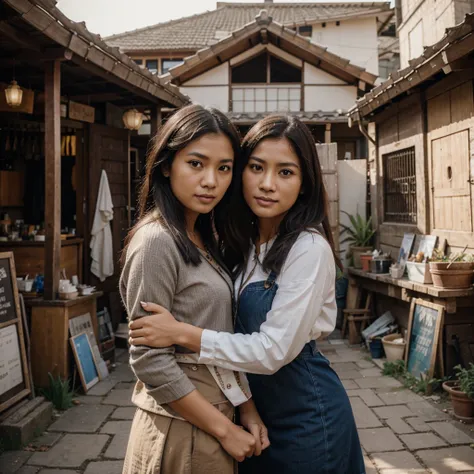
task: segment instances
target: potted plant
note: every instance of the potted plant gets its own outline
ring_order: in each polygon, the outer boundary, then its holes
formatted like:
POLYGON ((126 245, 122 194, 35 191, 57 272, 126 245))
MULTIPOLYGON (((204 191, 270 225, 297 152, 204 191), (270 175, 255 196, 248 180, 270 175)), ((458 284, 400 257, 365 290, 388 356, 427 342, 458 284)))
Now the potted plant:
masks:
POLYGON ((372 220, 371 216, 368 220, 363 219, 358 212, 355 216, 343 211, 349 218, 352 225, 348 226, 341 224, 343 231, 349 235, 340 243, 350 242, 350 255, 352 255, 355 268, 362 268, 361 260, 360 258, 361 254, 368 252, 372 250, 371 242, 375 232, 372 228, 372 220))
POLYGON ((443 388, 450 396, 454 414, 457 418, 466 421, 474 421, 474 364, 470 363, 468 368, 463 368, 459 365, 454 367, 458 380, 448 381, 443 383, 443 388))
POLYGON ((463 289, 472 287, 474 275, 474 255, 468 254, 464 252, 454 254, 448 257, 438 250, 435 250, 430 260, 429 266, 433 281, 433 285, 437 288, 448 289, 463 289))

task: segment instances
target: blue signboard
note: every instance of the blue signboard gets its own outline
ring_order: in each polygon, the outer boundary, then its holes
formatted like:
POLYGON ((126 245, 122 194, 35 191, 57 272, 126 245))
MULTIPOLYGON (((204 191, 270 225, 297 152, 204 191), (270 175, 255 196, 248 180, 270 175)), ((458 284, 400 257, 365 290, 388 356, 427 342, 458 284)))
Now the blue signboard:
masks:
POLYGON ((98 375, 87 333, 82 333, 70 339, 73 346, 79 371, 81 375, 81 379, 85 391, 99 381, 98 375))
POLYGON ((430 379, 433 377, 437 353, 443 312, 443 308, 429 303, 425 306, 421 300, 415 300, 412 306, 412 313, 409 326, 409 341, 407 357, 407 370, 413 375, 418 378, 422 377, 430 379))

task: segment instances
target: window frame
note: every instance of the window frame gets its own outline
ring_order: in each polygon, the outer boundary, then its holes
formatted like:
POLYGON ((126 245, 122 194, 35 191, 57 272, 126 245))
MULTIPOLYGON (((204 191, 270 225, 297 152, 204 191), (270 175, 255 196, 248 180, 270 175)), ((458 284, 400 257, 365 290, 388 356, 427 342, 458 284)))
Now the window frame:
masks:
POLYGON ((405 148, 382 154, 381 158, 382 164, 383 216, 383 223, 391 224, 417 225, 418 218, 416 168, 416 150, 415 146, 410 146, 405 148), (402 216, 401 218, 394 217, 395 215, 402 216), (405 193, 402 188, 406 189, 405 193))

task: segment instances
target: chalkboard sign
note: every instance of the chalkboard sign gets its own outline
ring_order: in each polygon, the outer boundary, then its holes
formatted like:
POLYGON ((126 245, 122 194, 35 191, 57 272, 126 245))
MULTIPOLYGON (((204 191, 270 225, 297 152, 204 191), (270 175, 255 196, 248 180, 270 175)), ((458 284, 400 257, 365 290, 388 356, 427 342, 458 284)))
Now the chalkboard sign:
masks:
POLYGON ((20 309, 13 252, 0 253, 0 413, 27 396, 31 393, 29 374, 24 341, 23 326, 20 309))
POLYGON ((70 339, 81 381, 84 391, 86 392, 99 381, 99 376, 92 350, 87 333, 86 331, 76 336, 71 337, 70 339))
POLYGON ((438 350, 441 350, 441 342, 440 340, 443 322, 444 310, 442 306, 430 303, 420 299, 413 299, 411 305, 407 341, 407 349, 405 357, 408 372, 418 378, 422 377, 429 380, 433 378, 438 350))

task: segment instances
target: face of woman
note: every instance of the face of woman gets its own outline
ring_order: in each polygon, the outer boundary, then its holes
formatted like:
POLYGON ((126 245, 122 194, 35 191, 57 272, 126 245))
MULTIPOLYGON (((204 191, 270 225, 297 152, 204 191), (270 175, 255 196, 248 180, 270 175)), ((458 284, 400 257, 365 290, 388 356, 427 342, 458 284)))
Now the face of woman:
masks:
POLYGON ((255 215, 260 219, 269 219, 279 223, 295 203, 302 189, 302 172, 299 159, 286 138, 268 138, 261 141, 254 150, 243 173, 243 189, 245 200, 255 215))
POLYGON ((176 154, 170 168, 163 170, 163 174, 169 178, 172 192, 185 208, 188 214, 203 214, 211 212, 223 197, 231 183, 234 158, 234 151, 230 141, 224 134, 207 134, 195 140, 178 152, 176 154))

